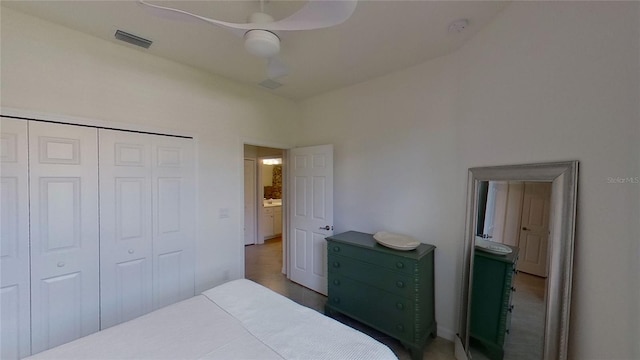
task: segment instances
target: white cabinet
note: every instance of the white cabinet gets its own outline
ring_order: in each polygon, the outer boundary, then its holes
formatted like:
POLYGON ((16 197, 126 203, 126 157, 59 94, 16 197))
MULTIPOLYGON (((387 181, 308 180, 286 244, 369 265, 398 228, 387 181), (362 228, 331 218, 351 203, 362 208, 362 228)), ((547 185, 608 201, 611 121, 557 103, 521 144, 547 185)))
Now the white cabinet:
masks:
POLYGON ((15 359, 34 354, 194 295, 195 252, 195 193, 193 144, 191 139, 100 129, 90 127, 1 118, 1 210, 0 359, 15 359))
POLYGON ((277 206, 273 208, 273 210, 274 234, 275 235, 281 235, 282 233, 282 208, 281 206, 277 206))
POLYGON ((275 237, 281 235, 282 231, 282 206, 269 206, 267 207, 263 207, 262 216, 262 231, 263 239, 267 239, 275 237))
POLYGON ((263 239, 267 239, 273 237, 274 235, 273 209, 273 207, 264 207, 262 213, 262 231, 263 239))

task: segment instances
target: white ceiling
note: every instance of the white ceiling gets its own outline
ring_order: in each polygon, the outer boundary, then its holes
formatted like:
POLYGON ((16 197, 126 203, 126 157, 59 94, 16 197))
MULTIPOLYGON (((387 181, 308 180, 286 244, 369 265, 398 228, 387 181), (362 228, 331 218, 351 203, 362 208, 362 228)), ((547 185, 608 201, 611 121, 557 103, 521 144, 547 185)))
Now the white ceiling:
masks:
MULTIPOLYGON (((289 65, 291 73, 277 80, 284 85, 270 92, 295 100, 298 100, 363 81, 418 64, 454 51, 494 18, 509 3, 505 1, 418 1, 394 0, 382 1, 360 0, 351 18, 341 25, 325 29, 282 33, 280 58, 289 65), (450 23, 461 18, 469 19, 469 25, 462 33, 448 33, 447 28, 450 23)), ((200 21, 186 22, 156 17, 134 0, 124 1, 3 1, 1 5, 98 37, 245 83, 256 85, 266 78, 266 61, 252 56, 245 52, 242 40, 224 29, 200 21), (115 40, 114 33, 118 29, 152 40, 152 46, 147 50, 115 40)), ((233 22, 245 22, 248 15, 259 10, 259 1, 228 0, 224 1, 149 1, 155 4, 177 8, 207 17, 233 22)), ((267 0, 264 10, 278 20, 288 16, 304 5, 304 1, 278 0, 267 0)))

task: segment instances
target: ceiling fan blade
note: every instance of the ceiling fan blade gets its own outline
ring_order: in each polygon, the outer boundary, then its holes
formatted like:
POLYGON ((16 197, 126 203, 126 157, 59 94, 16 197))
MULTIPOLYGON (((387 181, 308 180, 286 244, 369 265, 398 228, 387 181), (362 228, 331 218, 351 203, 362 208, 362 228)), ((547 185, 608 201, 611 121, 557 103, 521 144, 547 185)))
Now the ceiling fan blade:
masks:
POLYGON ((267 77, 270 79, 276 79, 285 76, 289 74, 290 70, 289 66, 280 59, 276 57, 272 57, 268 59, 267 66, 267 77))
POLYGON ((260 29, 276 31, 312 30, 329 27, 341 24, 349 18, 353 13, 357 4, 357 0, 311 0, 298 11, 285 19, 262 25, 268 26, 260 29))
POLYGON ((224 22, 208 18, 178 9, 166 7, 149 3, 143 0, 138 0, 138 3, 147 7, 157 16, 174 20, 191 21, 198 20, 203 21, 208 23, 225 27, 236 35, 240 37, 244 36, 244 34, 248 29, 240 29, 232 25, 239 25, 237 24, 224 22))
POLYGON ((232 23, 208 18, 177 9, 151 4, 143 0, 138 0, 139 3, 155 9, 173 13, 177 16, 186 16, 194 18, 216 25, 225 27, 232 30, 238 30, 235 32, 242 36, 248 30, 258 29, 272 31, 312 30, 337 25, 345 21, 351 16, 355 9, 357 1, 353 0, 313 0, 304 5, 300 10, 288 17, 279 21, 264 23, 232 23))

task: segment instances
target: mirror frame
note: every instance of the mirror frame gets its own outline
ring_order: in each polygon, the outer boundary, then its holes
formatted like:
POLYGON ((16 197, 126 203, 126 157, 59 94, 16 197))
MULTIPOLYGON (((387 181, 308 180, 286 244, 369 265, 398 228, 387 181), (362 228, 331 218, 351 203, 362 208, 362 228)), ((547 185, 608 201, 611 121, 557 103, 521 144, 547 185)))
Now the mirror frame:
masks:
POLYGON ((469 338, 470 302, 473 276, 472 271, 475 240, 475 227, 478 204, 477 199, 478 186, 481 181, 537 181, 552 182, 549 247, 550 258, 547 282, 546 298, 545 330, 543 346, 543 359, 567 359, 573 263, 573 256, 576 216, 578 168, 578 161, 562 162, 470 168, 468 172, 467 203, 464 249, 462 289, 460 312, 460 323, 458 336, 466 358, 470 358, 469 338))

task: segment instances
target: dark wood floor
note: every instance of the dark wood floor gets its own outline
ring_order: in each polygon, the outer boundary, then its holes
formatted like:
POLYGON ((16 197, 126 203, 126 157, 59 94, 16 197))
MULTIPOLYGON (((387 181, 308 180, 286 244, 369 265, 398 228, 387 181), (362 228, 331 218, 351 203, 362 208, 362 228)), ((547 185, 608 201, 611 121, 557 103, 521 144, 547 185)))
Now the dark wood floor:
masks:
MULTIPOLYGON (((245 277, 287 297, 298 303, 323 313, 326 300, 325 296, 308 289, 289 280, 282 273, 282 242, 280 237, 275 239, 267 240, 263 245, 250 245, 245 247, 245 277)), ((400 360, 410 359, 410 354, 399 342, 350 318, 338 315, 336 319, 347 325, 359 330, 387 345, 397 355, 400 360)), ((447 340, 438 337, 425 348, 423 359, 443 360, 454 359, 453 343, 447 340)))

